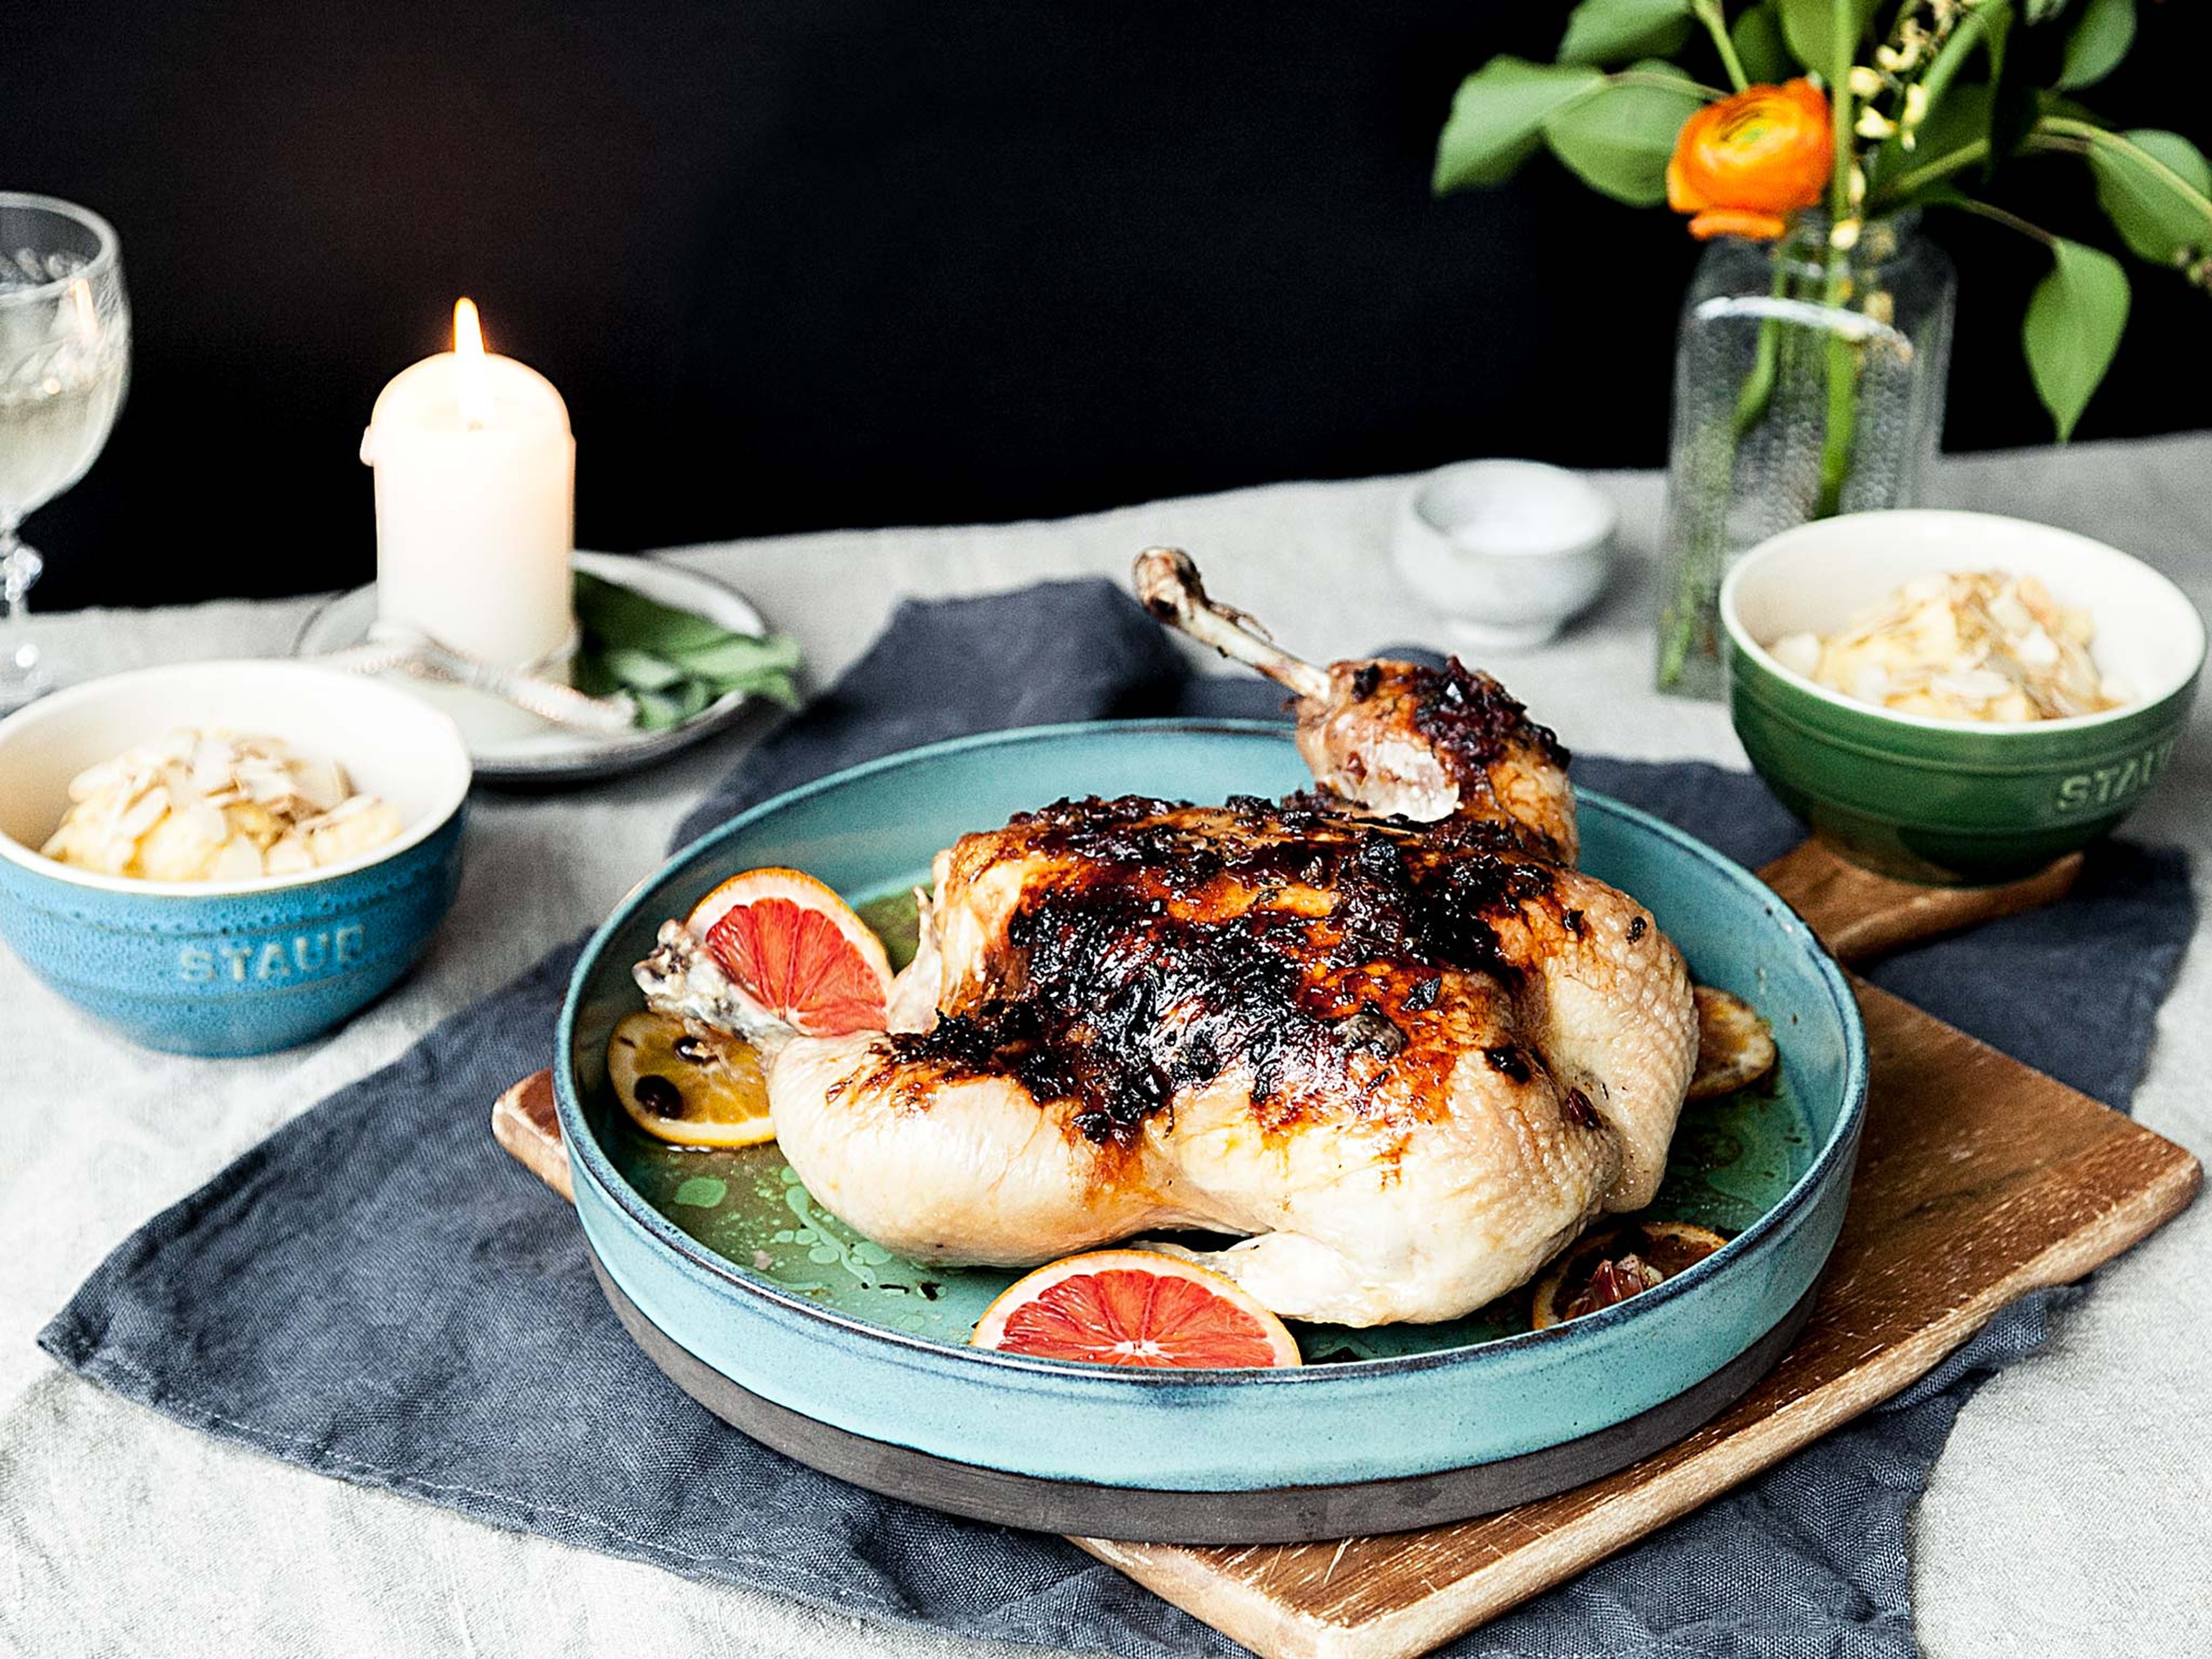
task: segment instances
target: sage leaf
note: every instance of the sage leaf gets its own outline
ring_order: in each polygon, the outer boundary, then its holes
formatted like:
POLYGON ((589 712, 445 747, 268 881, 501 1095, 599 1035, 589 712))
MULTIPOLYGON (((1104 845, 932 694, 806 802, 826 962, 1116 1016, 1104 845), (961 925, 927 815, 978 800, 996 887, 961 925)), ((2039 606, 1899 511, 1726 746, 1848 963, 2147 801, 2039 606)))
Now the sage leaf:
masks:
POLYGON ((2101 81, 2122 62, 2133 43, 2136 25, 2135 0, 2087 0, 2068 36, 2062 67, 2054 85, 2063 89, 2077 89, 2101 81))
POLYGON ((633 589, 577 571, 574 576, 574 599, 581 629, 609 642, 665 651, 727 636, 727 630, 704 616, 658 602, 633 589))
POLYGON ((1540 65, 1506 55, 1494 58, 1462 83, 1438 142, 1431 189, 1438 194, 1465 186, 1501 184, 1540 143, 1545 118, 1563 106, 1604 84, 1601 72, 1583 65, 1540 65))
POLYGON ((1691 33, 1692 15, 1689 0, 1583 0, 1571 11, 1557 58, 1559 64, 1612 64, 1641 56, 1670 54, 1680 48, 1691 33))
POLYGON ((2024 351, 2037 393, 2054 420, 2059 441, 2066 441, 2110 365, 2124 331, 2130 307, 2130 284, 2119 261, 2103 251, 2063 238, 2052 242, 2053 268, 2037 285, 2028 304, 2022 332, 2024 351))
POLYGON ((712 643, 673 653, 681 666, 693 675, 720 682, 741 682, 756 675, 774 672, 788 672, 799 665, 796 643, 783 635, 757 637, 731 635, 712 643))
POLYGON ((663 691, 689 678, 682 669, 657 654, 631 647, 610 647, 600 654, 601 663, 620 684, 636 691, 663 691))
POLYGON ((1650 59, 1636 64, 1629 76, 1609 77, 1600 91, 1561 107, 1545 120, 1544 135, 1556 155, 1590 186, 1632 206, 1656 206, 1666 199, 1665 172, 1683 122, 1705 101, 1703 94, 1686 75, 1669 64, 1650 59))
POLYGON ((1741 14, 1730 29, 1730 40, 1747 80, 1755 84, 1778 83, 1790 76, 1793 66, 1777 11, 1770 0, 1765 0, 1741 14))
MULTIPOLYGON (((1786 43, 1800 64, 1827 78, 1834 74, 1838 54, 1832 38, 1832 5, 1830 0, 1775 0, 1786 43)), ((1880 0, 1850 0, 1856 27, 1848 46, 1854 58, 1880 0)))
POLYGON ((2093 143, 2088 155, 2100 206, 2130 249, 2140 257, 2160 264, 2178 264, 2212 246, 2212 166, 2190 140, 2172 131, 2141 128, 2093 143))
POLYGON ((795 708, 799 651, 794 642, 781 635, 751 635, 737 633, 702 615, 658 602, 629 588, 576 573, 575 599, 582 640, 571 674, 576 688, 595 696, 628 690, 638 706, 638 724, 650 730, 680 724, 728 694, 744 693, 795 708))
POLYGON ((679 724, 684 718, 681 700, 667 693, 636 690, 632 695, 638 709, 637 724, 647 730, 662 730, 679 724))
POLYGON ((752 695, 788 709, 797 709, 800 704, 795 680, 790 673, 773 672, 762 674, 748 689, 752 695))

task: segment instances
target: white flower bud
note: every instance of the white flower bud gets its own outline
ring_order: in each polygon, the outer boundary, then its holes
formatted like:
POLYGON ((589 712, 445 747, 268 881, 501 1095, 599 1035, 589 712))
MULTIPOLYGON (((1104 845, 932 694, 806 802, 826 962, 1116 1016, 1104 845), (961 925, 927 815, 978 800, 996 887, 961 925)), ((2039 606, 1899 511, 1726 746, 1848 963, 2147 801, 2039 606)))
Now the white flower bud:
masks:
POLYGON ((1863 65, 1854 65, 1849 72, 1846 83, 1852 94, 1861 99, 1871 99, 1881 95, 1886 87, 1883 76, 1876 70, 1863 65))

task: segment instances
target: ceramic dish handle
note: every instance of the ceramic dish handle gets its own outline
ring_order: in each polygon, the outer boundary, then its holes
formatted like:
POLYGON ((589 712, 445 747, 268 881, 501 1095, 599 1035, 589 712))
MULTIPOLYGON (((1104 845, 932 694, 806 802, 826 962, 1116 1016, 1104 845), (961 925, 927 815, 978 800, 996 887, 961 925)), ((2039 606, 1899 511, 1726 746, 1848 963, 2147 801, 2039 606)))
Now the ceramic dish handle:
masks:
POLYGON ((2081 854, 2069 854, 2029 878, 2002 885, 1976 888, 1941 888, 1918 885, 1881 875, 1848 863, 1819 841, 1811 839, 1760 870, 1758 875, 1806 921, 1840 962, 1851 966, 1905 945, 2051 903, 2070 889, 2082 866, 2081 854))

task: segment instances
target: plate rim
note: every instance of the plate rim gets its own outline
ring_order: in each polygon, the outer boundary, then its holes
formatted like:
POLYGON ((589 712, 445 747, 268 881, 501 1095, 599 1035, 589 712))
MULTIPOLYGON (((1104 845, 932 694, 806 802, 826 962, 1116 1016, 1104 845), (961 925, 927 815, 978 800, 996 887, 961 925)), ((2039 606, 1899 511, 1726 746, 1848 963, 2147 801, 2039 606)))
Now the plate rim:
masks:
POLYGON ((573 1076, 572 1060, 586 976, 597 967, 615 934, 666 877, 776 811, 868 776, 974 749, 1051 743, 1079 736, 1189 732, 1291 742, 1289 725, 1267 720, 1170 717, 1071 722, 975 733, 901 750, 829 774, 757 803, 671 855, 635 884, 586 942, 572 969, 556 1029, 555 1094, 570 1164, 623 1218, 685 1262, 744 1295, 830 1330, 941 1360, 948 1357, 1000 1373, 1084 1381, 1146 1392, 1204 1386, 1279 1387, 1340 1378, 1352 1382, 1463 1364, 1477 1355, 1538 1352, 1653 1317, 1747 1255, 1827 1191, 1839 1165, 1855 1158, 1868 1097, 1869 1060, 1863 1021, 1844 973, 1802 918, 1750 871, 1688 833, 1600 792, 1577 788, 1577 808, 1591 805, 1711 866, 1729 883, 1753 890, 1785 939, 1805 952, 1838 1016, 1844 1036, 1844 1101, 1834 1127, 1806 1170, 1776 1203, 1717 1251, 1638 1297, 1551 1327, 1421 1353, 1281 1368, 1134 1368, 1049 1359, 953 1345, 853 1316, 757 1277, 681 1231, 621 1176, 586 1120, 573 1076))
POLYGON ((650 1362, 683 1393, 738 1431, 823 1474, 881 1494, 990 1524, 1086 1536, 1204 1547, 1293 1543, 1449 1525, 1583 1486, 1677 1444, 1741 1401, 1778 1364, 1808 1324, 1824 1284, 1826 1267, 1777 1323, 1707 1375, 1651 1407, 1571 1438, 1494 1460, 1364 1479, 1267 1486, 1152 1486, 1022 1473, 848 1430, 756 1391, 699 1356, 635 1304, 587 1240, 586 1249, 596 1282, 621 1325, 650 1362))

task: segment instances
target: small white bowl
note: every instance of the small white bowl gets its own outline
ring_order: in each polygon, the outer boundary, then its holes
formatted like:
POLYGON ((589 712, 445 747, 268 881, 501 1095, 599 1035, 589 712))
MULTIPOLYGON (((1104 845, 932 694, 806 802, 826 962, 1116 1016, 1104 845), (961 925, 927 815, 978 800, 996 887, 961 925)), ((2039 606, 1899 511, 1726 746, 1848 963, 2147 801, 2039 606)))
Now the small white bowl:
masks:
POLYGON ((1473 645, 1492 649, 1526 648, 1542 644, 1598 598, 1608 575, 1617 514, 1605 496, 1577 474, 1541 463, 1492 459, 1441 468, 1419 480, 1401 500, 1394 539, 1394 562, 1401 577, 1417 593, 1443 611, 1452 631, 1473 645))

